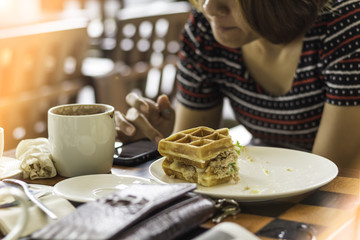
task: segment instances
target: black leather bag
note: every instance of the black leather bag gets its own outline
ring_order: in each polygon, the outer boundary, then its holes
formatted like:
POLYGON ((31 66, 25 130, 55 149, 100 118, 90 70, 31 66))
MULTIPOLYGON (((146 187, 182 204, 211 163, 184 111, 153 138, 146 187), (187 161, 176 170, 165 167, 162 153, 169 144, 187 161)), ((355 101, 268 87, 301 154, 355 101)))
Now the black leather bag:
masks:
POLYGON ((126 189, 121 190, 92 202, 87 203, 80 206, 72 213, 58 221, 48 225, 31 235, 29 239, 141 239, 154 239, 159 240, 164 239, 168 240, 173 239, 191 230, 213 216, 215 212, 215 206, 213 201, 202 196, 193 193, 192 191, 196 188, 196 184, 185 184, 152 185, 135 184, 126 189))

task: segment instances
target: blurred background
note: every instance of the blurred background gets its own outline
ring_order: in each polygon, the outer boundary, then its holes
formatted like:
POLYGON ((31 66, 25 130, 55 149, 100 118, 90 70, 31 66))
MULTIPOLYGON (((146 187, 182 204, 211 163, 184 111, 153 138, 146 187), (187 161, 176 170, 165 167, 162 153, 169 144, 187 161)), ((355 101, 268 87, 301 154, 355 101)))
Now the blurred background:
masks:
POLYGON ((109 103, 122 112, 128 108, 124 101, 125 95, 133 90, 154 100, 160 93, 167 93, 173 100, 176 55, 179 48, 178 39, 191 9, 188 1, 162 0, 0 0, 0 125, 5 131, 5 150, 15 148, 20 140, 27 138, 47 137, 47 110, 53 106, 70 103, 109 103))

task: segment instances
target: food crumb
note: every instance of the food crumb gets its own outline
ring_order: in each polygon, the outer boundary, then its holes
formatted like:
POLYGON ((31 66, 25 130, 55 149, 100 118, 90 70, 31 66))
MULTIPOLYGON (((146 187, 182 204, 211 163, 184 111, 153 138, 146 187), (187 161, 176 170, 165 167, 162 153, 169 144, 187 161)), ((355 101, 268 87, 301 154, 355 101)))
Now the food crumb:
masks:
POLYGON ((262 169, 265 175, 269 176, 270 175, 270 171, 263 166, 261 166, 262 169))
POLYGON ((259 191, 260 190, 255 189, 251 190, 251 193, 256 194, 260 193, 259 192, 259 191))
POLYGON ((250 162, 255 162, 255 161, 252 157, 248 156, 246 156, 246 160, 248 160, 250 162))
POLYGON ((293 171, 291 168, 287 168, 286 171, 290 172, 293 171))

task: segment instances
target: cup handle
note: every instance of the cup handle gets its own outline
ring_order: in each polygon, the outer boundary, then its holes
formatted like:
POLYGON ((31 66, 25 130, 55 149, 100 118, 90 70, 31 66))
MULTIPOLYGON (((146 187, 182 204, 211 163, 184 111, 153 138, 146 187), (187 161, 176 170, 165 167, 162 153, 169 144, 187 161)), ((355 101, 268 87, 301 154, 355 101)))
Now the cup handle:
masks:
POLYGON ((11 196, 15 198, 20 203, 19 205, 21 209, 21 213, 17 220, 15 227, 2 239, 4 240, 15 240, 19 238, 26 226, 28 221, 29 216, 28 209, 29 205, 28 200, 24 193, 20 190, 14 187, 8 188, 5 187, 0 189, 0 197, 4 197, 11 196))

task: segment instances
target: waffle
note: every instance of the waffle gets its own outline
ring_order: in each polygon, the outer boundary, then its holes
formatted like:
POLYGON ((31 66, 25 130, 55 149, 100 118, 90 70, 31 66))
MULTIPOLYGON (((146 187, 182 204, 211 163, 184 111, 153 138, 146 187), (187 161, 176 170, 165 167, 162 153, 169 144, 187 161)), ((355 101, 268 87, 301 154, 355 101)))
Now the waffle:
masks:
POLYGON ((198 167, 203 168, 207 166, 207 161, 216 157, 219 153, 227 149, 232 149, 233 145, 231 137, 229 136, 229 132, 227 128, 224 128, 216 130, 206 127, 198 127, 179 132, 165 139, 163 139, 159 142, 158 149, 159 153, 164 156, 169 156, 171 157, 189 164, 192 162, 198 167))
POLYGON ((215 130, 207 127, 198 127, 179 132, 167 138, 160 141, 158 146, 158 150, 161 155, 165 156, 162 166, 165 173, 169 176, 191 182, 197 183, 204 186, 211 186, 227 182, 234 180, 236 183, 239 179, 237 163, 238 157, 227 128, 215 130))

